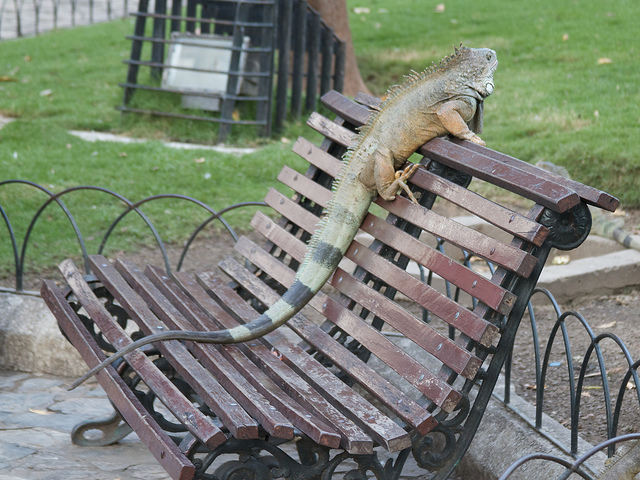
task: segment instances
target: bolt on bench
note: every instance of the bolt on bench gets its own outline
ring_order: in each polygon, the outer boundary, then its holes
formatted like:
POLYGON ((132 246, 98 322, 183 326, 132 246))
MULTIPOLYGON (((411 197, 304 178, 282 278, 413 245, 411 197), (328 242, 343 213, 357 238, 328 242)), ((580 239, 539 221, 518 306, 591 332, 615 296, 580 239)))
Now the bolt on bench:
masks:
MULTIPOLYGON (((610 195, 470 142, 436 138, 419 149, 423 165, 408 182, 420 205, 400 196, 390 203, 379 198, 360 228, 373 241, 367 247, 359 234, 330 282, 332 290, 319 294, 287 324, 257 341, 219 346, 173 341, 147 346, 128 355, 96 376, 117 410, 114 417, 103 422, 84 422, 72 434, 75 443, 96 445, 117 442, 133 429, 173 479, 289 478, 308 479, 329 478, 348 459, 351 478, 397 479, 410 455, 437 479, 446 479, 463 456, 475 434, 526 307, 551 248, 574 249, 587 237, 592 223, 588 205, 614 211, 619 202, 610 195), (521 215, 466 188, 474 177, 531 200, 530 212, 521 215), (452 203, 492 224, 510 239, 506 243, 432 211, 441 203, 452 203), (485 273, 470 268, 477 259, 485 259, 485 273), (98 440, 86 435, 91 429, 103 432, 98 440), (407 271, 419 264, 423 278, 407 271)), ((112 264, 102 256, 90 256, 91 276, 85 276, 67 259, 60 267, 69 289, 45 280, 41 292, 63 331, 90 367, 142 336, 164 330, 219 330, 252 320, 288 288, 305 251, 305 245, 331 195, 330 184, 340 169, 340 159, 358 126, 362 125, 379 100, 360 95, 359 104, 331 91, 322 98, 326 107, 338 116, 334 122, 315 112, 307 123, 326 137, 319 147, 301 137, 292 149, 311 163, 305 175, 285 166, 278 179, 296 192, 292 200, 272 189, 264 201, 282 216, 277 222, 258 212, 250 224, 267 239, 263 246, 242 237, 235 248, 246 259, 245 263, 228 256, 217 271, 169 274, 154 266, 140 267, 123 260, 112 264)))

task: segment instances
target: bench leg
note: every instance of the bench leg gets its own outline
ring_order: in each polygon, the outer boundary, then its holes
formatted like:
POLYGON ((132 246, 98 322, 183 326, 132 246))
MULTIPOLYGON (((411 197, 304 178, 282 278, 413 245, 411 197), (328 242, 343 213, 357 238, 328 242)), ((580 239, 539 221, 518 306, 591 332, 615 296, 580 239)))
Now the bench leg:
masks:
POLYGON ((71 434, 72 443, 82 446, 90 446, 94 447, 111 445, 121 440, 133 431, 132 429, 115 409, 113 415, 103 420, 86 421, 80 423, 74 427, 71 434), (96 431, 102 432, 100 436, 90 433, 96 431))

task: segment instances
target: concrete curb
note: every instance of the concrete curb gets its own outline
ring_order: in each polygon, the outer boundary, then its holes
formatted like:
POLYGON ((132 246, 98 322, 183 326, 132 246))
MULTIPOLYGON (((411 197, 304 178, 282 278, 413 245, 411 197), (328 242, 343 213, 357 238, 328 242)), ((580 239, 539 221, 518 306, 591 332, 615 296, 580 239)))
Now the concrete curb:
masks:
POLYGON ((0 292, 0 363, 2 370, 7 370, 77 377, 87 370, 86 365, 78 353, 61 334, 55 319, 41 298, 33 294, 17 294, 6 292, 0 292))
POLYGON ((630 249, 618 251, 595 257, 590 257, 576 260, 565 266, 552 265, 545 267, 539 279, 538 286, 550 290, 560 303, 589 295, 606 295, 627 287, 637 287, 640 283, 640 251, 630 249))
MULTIPOLYGON (((558 456, 569 461, 574 461, 571 457, 560 450, 570 445, 570 431, 547 415, 543 413, 542 432, 535 430, 535 407, 521 397, 515 394, 515 390, 512 385, 509 405, 503 404, 504 382, 501 377, 485 412, 477 433, 456 472, 462 477, 477 480, 496 480, 517 460, 527 455, 535 453, 544 453, 558 456)), ((555 463, 535 461, 524 465, 510 476, 508 480, 525 480, 558 479, 565 469, 555 463)), ((603 470, 607 456, 600 451, 586 463, 586 468, 595 474, 603 470)), ((579 437, 578 454, 582 454, 594 447, 579 437)))

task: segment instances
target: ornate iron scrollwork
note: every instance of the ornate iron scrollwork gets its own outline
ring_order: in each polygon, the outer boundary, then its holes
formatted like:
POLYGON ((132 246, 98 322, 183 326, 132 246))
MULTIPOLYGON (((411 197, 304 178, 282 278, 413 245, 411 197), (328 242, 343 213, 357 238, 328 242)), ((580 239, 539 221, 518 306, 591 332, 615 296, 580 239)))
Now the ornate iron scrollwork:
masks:
MULTIPOLYGON (((93 276, 85 276, 85 279, 95 295, 102 303, 107 310, 116 320, 119 325, 124 329, 127 327, 130 318, 126 311, 119 305, 115 301, 110 292, 93 276)), ((111 353, 115 353, 116 349, 108 342, 93 320, 82 312, 82 307, 76 300, 73 293, 70 289, 64 294, 67 301, 82 323, 101 349, 105 352, 111 353)), ((135 340, 142 336, 142 332, 136 332, 131 336, 135 340)), ((68 337, 60 326, 59 328, 64 337, 69 341, 68 337)))
POLYGON ((276 444, 265 439, 241 440, 231 437, 225 443, 213 450, 205 453, 203 458, 201 448, 194 448, 190 457, 197 469, 195 478, 201 480, 215 479, 220 480, 295 478, 297 480, 330 480, 339 466, 350 459, 357 466, 344 474, 345 480, 365 480, 369 478, 368 473, 372 473, 377 480, 397 480, 410 453, 410 448, 400 452, 395 459, 388 459, 383 466, 376 453, 359 455, 343 452, 331 457, 329 448, 320 446, 302 436, 296 443, 300 460, 293 458, 276 444), (214 462, 224 454, 232 454, 238 457, 216 466, 214 462), (214 469, 213 474, 207 472, 214 469))
POLYGON ((71 434, 72 442, 77 445, 84 446, 98 447, 111 445, 116 443, 132 432, 132 428, 127 424, 118 411, 114 409, 114 413, 108 418, 101 420, 94 420, 81 422, 74 427, 71 434), (94 434, 99 431, 99 435, 94 434))
POLYGON ((457 439, 453 429, 442 425, 439 425, 428 434, 414 442, 412 449, 413 456, 419 466, 424 469, 430 471, 437 471, 451 456, 454 453, 457 439))
POLYGON ((431 160, 428 165, 428 170, 433 173, 441 177, 465 188, 469 185, 473 177, 470 175, 455 169, 446 166, 436 161, 431 160))
POLYGON ((550 229, 549 240, 550 244, 554 247, 561 250, 570 250, 576 248, 581 245, 588 235, 592 224, 592 220, 588 205, 581 203, 565 212, 559 213, 546 209, 540 219, 540 223, 550 229))
POLYGON ((459 435, 462 430, 461 425, 465 422, 469 415, 470 411, 470 403, 468 395, 464 394, 453 414, 446 415, 446 412, 441 412, 438 417, 439 424, 425 436, 415 436, 413 440, 412 453, 417 464, 423 469, 434 472, 440 470, 449 461, 456 451, 458 442, 459 435))

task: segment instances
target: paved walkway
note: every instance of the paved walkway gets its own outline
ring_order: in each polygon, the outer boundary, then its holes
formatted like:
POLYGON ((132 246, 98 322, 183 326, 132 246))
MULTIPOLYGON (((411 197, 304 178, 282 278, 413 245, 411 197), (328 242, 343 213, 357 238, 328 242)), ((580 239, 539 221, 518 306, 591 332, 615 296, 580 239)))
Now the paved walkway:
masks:
POLYGON ((0 371, 0 480, 117 480, 162 480, 170 479, 135 435, 130 435, 117 445, 97 448, 74 446, 70 440, 70 431, 81 420, 108 417, 113 411, 102 389, 94 382, 70 392, 65 391, 70 379, 64 377, 42 376, 21 373, 0 371))
MULTIPOLYGON (((71 443, 70 432, 77 423, 84 420, 105 418, 111 415, 113 410, 103 391, 95 381, 90 381, 71 392, 65 389, 73 379, 46 375, 37 375, 15 372, 0 371, 0 480, 126 480, 170 480, 167 475, 135 434, 131 434, 119 443, 108 447, 81 447, 71 443)), ((405 480, 423 478, 425 472, 412 462, 408 462, 400 478, 405 480)), ((341 479, 345 471, 355 466, 344 463, 334 478, 341 479)))

